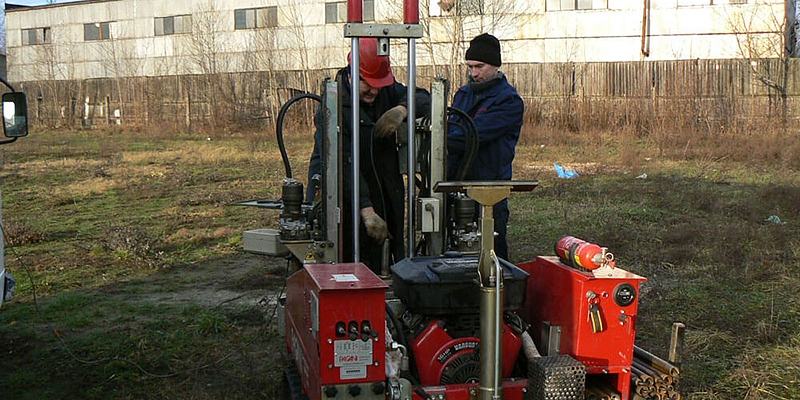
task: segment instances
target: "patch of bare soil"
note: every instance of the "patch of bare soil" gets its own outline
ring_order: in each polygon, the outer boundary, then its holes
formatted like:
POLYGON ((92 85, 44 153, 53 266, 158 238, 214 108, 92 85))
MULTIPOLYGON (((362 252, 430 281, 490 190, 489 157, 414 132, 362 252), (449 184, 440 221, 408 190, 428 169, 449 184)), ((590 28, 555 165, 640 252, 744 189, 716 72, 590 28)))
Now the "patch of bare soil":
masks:
POLYGON ((144 279, 141 284, 148 288, 138 297, 143 301, 167 302, 173 304, 197 305, 204 308, 219 307, 227 308, 242 307, 253 307, 265 310, 274 307, 277 297, 285 279, 287 261, 283 258, 242 252, 222 258, 178 267, 173 267, 161 274, 157 274, 144 279))
MULTIPOLYGON (((160 368, 141 375, 155 398, 187 399, 275 399, 283 397, 283 369, 285 365, 285 345, 278 329, 276 305, 284 286, 287 262, 284 258, 238 252, 221 258, 193 264, 169 267, 152 275, 116 285, 117 290, 110 289, 108 296, 124 298, 130 305, 168 305, 223 318, 225 326, 218 332, 214 331, 215 326, 186 329, 206 338, 196 344, 194 350, 181 350, 183 355, 161 363, 150 364, 147 368, 160 368), (148 373, 155 372, 157 377, 148 373)), ((139 398, 140 392, 126 383, 113 389, 122 398, 139 398)), ((138 314, 129 324, 139 326, 132 331, 141 330, 141 324, 153 324, 146 315, 138 314)), ((164 334, 171 337, 176 335, 176 328, 163 327, 164 334)), ((172 351, 172 347, 186 345, 176 341, 164 350, 172 351)), ((142 351, 145 360, 153 358, 152 352, 142 351)), ((117 328, 127 332, 131 326, 117 328)))

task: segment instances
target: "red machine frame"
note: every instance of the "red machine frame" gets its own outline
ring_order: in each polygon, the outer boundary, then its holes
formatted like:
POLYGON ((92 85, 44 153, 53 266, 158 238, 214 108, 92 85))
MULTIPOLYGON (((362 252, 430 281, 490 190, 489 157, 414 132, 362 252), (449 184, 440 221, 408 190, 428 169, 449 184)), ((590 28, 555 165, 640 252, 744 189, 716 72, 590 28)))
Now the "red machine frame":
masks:
POLYGON ((528 282, 526 304, 519 314, 532 325, 531 332, 537 343, 542 343, 547 326, 557 327, 560 332, 558 349, 549 349, 551 353, 569 354, 586 366, 587 380, 598 379, 615 389, 626 400, 630 398, 630 378, 635 336, 635 328, 638 309, 638 291, 640 283, 646 281, 644 277, 616 268, 599 269, 592 272, 576 269, 563 264, 558 257, 541 256, 532 261, 518 265, 532 275, 528 282), (599 325, 592 327, 590 308, 595 308, 595 318, 599 318, 599 325), (615 298, 618 292, 623 301, 621 306, 615 298))
POLYGON ((288 308, 286 315, 286 348, 293 356, 303 380, 303 390, 313 399, 322 398, 322 387, 328 385, 380 382, 385 381, 385 336, 384 331, 386 310, 385 295, 388 285, 361 263, 321 264, 308 265, 287 279, 287 304, 303 304, 304 307, 288 308), (350 328, 354 324, 357 328, 356 333, 350 328), (351 339, 351 335, 357 335, 356 339, 351 339))

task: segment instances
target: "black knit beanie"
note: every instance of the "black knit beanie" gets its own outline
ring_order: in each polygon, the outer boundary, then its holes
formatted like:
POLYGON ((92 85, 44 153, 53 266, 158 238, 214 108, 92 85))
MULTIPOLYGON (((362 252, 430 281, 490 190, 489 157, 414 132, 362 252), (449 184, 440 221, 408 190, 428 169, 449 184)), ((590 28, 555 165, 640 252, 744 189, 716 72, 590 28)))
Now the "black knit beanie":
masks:
POLYGON ((495 37, 487 33, 483 33, 470 41, 470 46, 467 50, 465 56, 465 60, 481 61, 498 67, 502 65, 501 56, 501 50, 499 40, 495 37))

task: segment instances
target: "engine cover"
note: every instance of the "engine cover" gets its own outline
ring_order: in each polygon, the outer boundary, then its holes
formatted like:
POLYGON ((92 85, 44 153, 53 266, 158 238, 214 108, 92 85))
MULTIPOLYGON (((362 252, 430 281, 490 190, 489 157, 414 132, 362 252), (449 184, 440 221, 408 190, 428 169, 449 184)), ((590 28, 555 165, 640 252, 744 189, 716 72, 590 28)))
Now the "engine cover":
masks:
MULTIPOLYGON (((480 339, 475 337, 452 338, 447 332, 441 320, 433 320, 428 325, 410 344, 417 368, 420 383, 424 385, 445 385, 463 383, 478 382, 480 369, 479 356, 480 339)), ((517 335, 504 323, 502 337, 503 378, 510 377, 522 345, 521 338, 517 335)))
MULTIPOLYGON (((478 256, 462 256, 460 257, 426 257, 406 258, 391 267, 393 275, 393 292, 408 308, 426 315, 448 315, 477 313, 480 307, 480 292, 477 288, 476 281, 478 274, 478 256)), ((505 260, 500 259, 503 272, 504 286, 504 310, 518 310, 524 304, 529 273, 505 260)))

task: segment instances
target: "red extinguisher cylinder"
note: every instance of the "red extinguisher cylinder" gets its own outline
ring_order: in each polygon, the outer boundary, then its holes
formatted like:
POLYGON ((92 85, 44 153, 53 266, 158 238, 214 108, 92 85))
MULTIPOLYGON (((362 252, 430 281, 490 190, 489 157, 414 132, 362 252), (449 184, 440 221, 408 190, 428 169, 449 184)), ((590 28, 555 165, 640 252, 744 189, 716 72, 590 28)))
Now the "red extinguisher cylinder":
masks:
POLYGON ((575 268, 581 267, 586 269, 593 270, 598 268, 607 262, 604 249, 597 244, 591 243, 575 237, 566 235, 560 238, 555 245, 555 251, 557 256, 566 264, 575 268))

